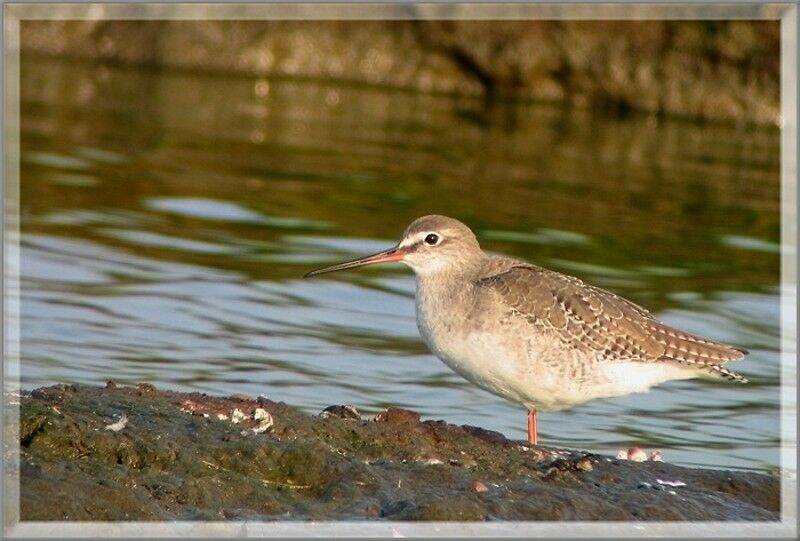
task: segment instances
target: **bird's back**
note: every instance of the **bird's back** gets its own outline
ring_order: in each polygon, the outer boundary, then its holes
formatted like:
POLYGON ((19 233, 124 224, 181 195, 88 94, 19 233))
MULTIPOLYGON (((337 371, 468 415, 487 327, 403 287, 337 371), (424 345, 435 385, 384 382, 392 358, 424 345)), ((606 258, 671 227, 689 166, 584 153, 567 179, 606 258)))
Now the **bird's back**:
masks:
POLYGON ((523 262, 497 257, 487 262, 485 274, 475 280, 476 298, 483 299, 484 306, 492 304, 501 316, 525 322, 521 328, 528 327, 531 333, 547 333, 556 343, 555 350, 583 352, 600 363, 615 363, 626 362, 675 364, 741 382, 747 380, 726 368, 723 363, 743 358, 747 351, 675 329, 659 321, 647 310, 607 290, 588 284, 577 278, 523 262))

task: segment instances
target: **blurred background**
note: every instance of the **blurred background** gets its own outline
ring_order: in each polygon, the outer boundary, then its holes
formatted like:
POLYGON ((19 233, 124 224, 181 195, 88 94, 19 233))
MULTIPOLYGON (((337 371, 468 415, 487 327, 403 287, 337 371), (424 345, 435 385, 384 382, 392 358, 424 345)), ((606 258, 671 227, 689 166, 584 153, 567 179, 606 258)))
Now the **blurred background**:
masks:
POLYGON ((525 411, 456 377, 427 351, 418 335, 414 318, 412 273, 401 267, 374 268, 304 282, 301 275, 315 267, 389 247, 412 219, 433 212, 457 217, 474 228, 484 247, 578 276, 641 303, 671 325, 745 347, 752 355, 734 367, 752 381, 746 386, 699 380, 668 383, 653 391, 539 416, 542 442, 610 453, 635 444, 663 450, 667 462, 764 470, 779 463, 779 23, 775 21, 426 21, 23 21, 21 34, 22 382, 25 389, 60 382, 150 382, 162 388, 269 396, 314 414, 330 404, 352 404, 369 416, 388 404, 418 410, 424 418, 476 425, 525 438, 525 411))

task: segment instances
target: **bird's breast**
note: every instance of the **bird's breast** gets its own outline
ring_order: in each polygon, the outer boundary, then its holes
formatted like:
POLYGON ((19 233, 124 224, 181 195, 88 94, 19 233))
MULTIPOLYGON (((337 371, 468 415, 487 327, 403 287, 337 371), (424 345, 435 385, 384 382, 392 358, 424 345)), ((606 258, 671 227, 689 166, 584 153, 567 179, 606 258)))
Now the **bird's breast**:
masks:
POLYGON ((416 314, 417 324, 421 335, 430 348, 436 350, 450 343, 463 339, 473 325, 472 318, 472 308, 468 300, 468 293, 462 291, 455 287, 424 280, 417 280, 416 306, 416 314))
POLYGON ((462 294, 456 291, 450 291, 445 294, 430 295, 418 290, 416 307, 418 328, 423 339, 434 354, 451 369, 469 381, 493 393, 519 403, 529 402, 530 385, 522 385, 531 381, 536 365, 530 362, 527 352, 514 347, 515 343, 505 331, 513 334, 513 329, 506 329, 498 321, 493 322, 462 294))
POLYGON ((570 368, 584 361, 576 351, 565 350, 562 344, 549 334, 540 332, 521 319, 507 316, 507 311, 495 306, 470 301, 469 296, 450 290, 436 296, 418 287, 416 307, 418 328, 423 339, 434 354, 451 369, 469 381, 490 392, 530 408, 543 409, 560 409, 588 399, 586 389, 570 375, 570 368))

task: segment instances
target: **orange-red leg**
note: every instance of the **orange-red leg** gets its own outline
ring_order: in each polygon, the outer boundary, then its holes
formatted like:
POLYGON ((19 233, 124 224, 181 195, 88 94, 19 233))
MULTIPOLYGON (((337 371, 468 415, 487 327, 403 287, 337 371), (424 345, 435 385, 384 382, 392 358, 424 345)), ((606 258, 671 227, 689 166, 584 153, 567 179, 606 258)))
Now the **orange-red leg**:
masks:
POLYGON ((536 446, 537 442, 537 422, 536 411, 537 410, 533 409, 528 411, 528 442, 536 446))

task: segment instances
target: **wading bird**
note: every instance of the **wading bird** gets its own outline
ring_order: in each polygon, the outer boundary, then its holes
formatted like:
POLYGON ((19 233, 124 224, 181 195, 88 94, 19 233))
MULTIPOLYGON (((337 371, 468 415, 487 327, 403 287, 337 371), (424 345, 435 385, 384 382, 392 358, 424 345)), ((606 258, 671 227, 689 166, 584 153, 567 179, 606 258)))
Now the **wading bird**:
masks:
POLYGON ((483 252, 473 232, 459 220, 437 215, 423 216, 409 225, 397 246, 370 256, 312 271, 306 277, 384 262, 403 262, 416 273, 416 317, 421 336, 435 355, 457 373, 483 389, 524 406, 528 411, 528 441, 537 444, 537 410, 560 410, 591 400, 642 392, 669 380, 686 379, 709 375, 744 383, 748 380, 724 366, 726 362, 743 358, 747 351, 684 332, 660 322, 645 309, 617 295, 573 277, 518 260, 483 252))

